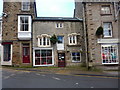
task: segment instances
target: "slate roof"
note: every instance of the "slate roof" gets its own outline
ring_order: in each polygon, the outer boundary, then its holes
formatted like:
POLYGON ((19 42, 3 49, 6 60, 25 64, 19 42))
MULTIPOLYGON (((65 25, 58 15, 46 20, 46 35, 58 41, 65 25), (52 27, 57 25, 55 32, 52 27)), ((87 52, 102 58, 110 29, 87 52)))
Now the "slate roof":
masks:
POLYGON ((79 21, 79 22, 84 20, 76 18, 64 17, 38 17, 32 20, 35 21, 79 21))

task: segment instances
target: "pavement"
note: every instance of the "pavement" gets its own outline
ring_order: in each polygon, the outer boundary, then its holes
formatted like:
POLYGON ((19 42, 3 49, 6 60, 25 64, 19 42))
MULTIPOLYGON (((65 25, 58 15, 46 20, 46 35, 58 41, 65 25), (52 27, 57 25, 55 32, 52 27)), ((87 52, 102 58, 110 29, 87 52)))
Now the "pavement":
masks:
POLYGON ((67 75, 75 75, 90 76, 96 76, 111 77, 119 77, 120 78, 118 71, 85 71, 76 69, 62 68, 48 68, 50 69, 44 68, 15 68, 3 67, 4 70, 4 68, 7 69, 15 70, 19 70, 22 71, 20 70, 25 71, 31 71, 35 72, 50 73, 60 74, 67 75))

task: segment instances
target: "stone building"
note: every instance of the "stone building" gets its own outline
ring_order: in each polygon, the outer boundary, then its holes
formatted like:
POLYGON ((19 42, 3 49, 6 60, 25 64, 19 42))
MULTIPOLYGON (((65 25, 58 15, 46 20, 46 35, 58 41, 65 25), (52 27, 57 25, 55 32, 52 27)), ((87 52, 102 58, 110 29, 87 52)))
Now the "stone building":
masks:
POLYGON ((6 2, 3 0, 3 14, 2 21, 3 19, 2 28, 2 49, 3 53, 2 54, 1 65, 14 65, 18 66, 23 65, 32 65, 32 19, 36 17, 36 2, 35 4, 34 0, 29 0, 25 2, 25 0, 21 0, 21 2, 6 2))
POLYGON ((20 2, 3 2, 3 14, 2 33, 2 52, 3 50, 1 61, 1 65, 21 66, 56 66, 63 67, 71 65, 78 65, 84 62, 85 55, 84 50, 85 50, 84 45, 83 26, 82 19, 73 18, 53 17, 37 17, 36 10, 36 4, 35 0, 30 0, 24 1, 20 2), (53 36, 55 35, 57 39, 55 40, 58 40, 56 44, 51 43, 51 37, 53 36))
POLYGON ((79 11, 78 11, 81 6, 78 5, 80 4, 84 7, 83 8, 81 12, 83 12, 84 29, 86 41, 86 43, 87 49, 86 47, 88 62, 89 66, 102 66, 104 69, 108 69, 104 67, 109 67, 109 66, 114 68, 118 66, 119 62, 118 47, 119 40, 118 39, 118 20, 116 20, 116 3, 119 1, 109 0, 104 0, 100 1, 96 0, 88 1, 90 0, 83 1, 82 3, 77 1, 76 3, 80 3, 78 4, 76 4, 75 17, 80 18, 81 18, 81 15, 78 14, 79 11), (102 27, 103 32, 98 33, 96 32, 99 32, 99 26, 100 28, 102 27))
POLYGON ((76 18, 72 18, 54 17, 36 17, 38 18, 33 19, 33 66, 54 66, 63 67, 71 65, 78 65, 82 62, 84 62, 84 42, 83 31, 83 27, 82 20, 80 20, 76 18), (54 35, 57 37, 58 41, 56 44, 53 44, 50 40, 50 38, 54 35))

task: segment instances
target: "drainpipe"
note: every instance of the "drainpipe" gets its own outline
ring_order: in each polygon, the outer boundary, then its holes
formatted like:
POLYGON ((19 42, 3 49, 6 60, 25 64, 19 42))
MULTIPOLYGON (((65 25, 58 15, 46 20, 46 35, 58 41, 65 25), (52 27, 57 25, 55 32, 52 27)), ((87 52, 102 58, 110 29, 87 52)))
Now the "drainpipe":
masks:
POLYGON ((87 37, 88 39, 87 34, 86 21, 85 8, 86 5, 83 1, 83 27, 84 25, 83 29, 84 27, 84 32, 85 44, 85 48, 86 60, 86 66, 88 70, 89 68, 89 64, 88 51, 88 42, 87 37))

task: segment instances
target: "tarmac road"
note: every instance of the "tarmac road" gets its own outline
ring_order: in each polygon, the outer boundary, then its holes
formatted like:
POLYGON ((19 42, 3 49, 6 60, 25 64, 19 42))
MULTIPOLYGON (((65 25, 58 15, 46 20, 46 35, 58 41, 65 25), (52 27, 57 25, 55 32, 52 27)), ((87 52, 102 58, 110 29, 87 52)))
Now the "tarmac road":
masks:
POLYGON ((63 75, 51 73, 46 72, 42 72, 26 71, 22 70, 22 71, 17 70, 3 69, 2 72, 2 88, 118 88, 118 79, 116 78, 101 77, 87 76, 80 76, 78 75, 79 76, 73 75, 63 75))

